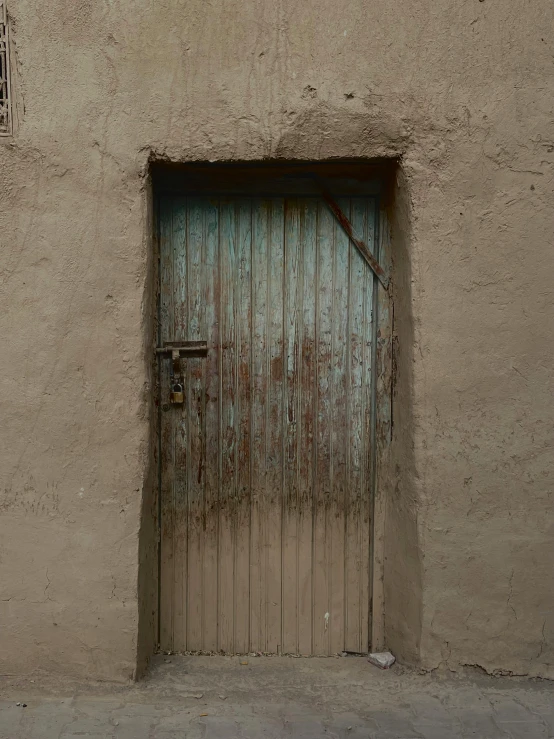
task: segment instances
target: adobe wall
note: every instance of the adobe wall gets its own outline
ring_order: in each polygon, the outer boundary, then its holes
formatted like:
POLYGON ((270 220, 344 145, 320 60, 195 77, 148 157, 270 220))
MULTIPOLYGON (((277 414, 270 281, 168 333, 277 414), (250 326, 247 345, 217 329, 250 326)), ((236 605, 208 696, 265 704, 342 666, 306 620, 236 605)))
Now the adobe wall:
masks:
MULTIPOLYGON (((553 420, 554 127, 552 81, 554 6, 547 0, 519 4, 484 1, 425 0, 329 2, 164 0, 9 0, 17 62, 13 71, 18 121, 14 138, 0 140, 0 294, 2 443, 0 447, 0 672, 20 674, 39 669, 101 679, 128 680, 149 647, 138 650, 139 597, 148 609, 148 581, 138 576, 141 509, 148 517, 151 489, 150 420, 151 274, 147 170, 151 156, 179 161, 279 158, 401 157, 394 223, 397 368, 391 476, 388 480, 385 579, 386 639, 402 659, 429 669, 474 664, 490 671, 553 676, 552 504, 553 420)), ((146 570, 153 567, 148 547, 140 546, 146 570)), ((142 613, 145 635, 152 614, 142 613)), ((143 516, 143 545, 150 536, 143 516)))

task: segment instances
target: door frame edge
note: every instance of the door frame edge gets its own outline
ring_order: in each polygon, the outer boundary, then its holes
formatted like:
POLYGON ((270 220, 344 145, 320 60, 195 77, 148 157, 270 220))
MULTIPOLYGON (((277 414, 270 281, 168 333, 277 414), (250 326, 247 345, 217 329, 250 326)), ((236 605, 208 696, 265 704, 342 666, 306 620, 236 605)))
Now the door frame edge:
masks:
POLYGON ((378 198, 377 236, 377 259, 391 277, 388 290, 384 289, 378 280, 374 277, 375 293, 374 361, 375 377, 373 393, 374 418, 372 422, 374 438, 372 467, 370 541, 370 580, 369 587, 370 601, 369 605, 370 625, 369 641, 370 651, 382 651, 385 647, 385 591, 384 587, 385 569, 386 481, 388 475, 388 463, 392 429, 392 343, 394 312, 393 308, 391 235, 387 204, 382 198, 378 198))

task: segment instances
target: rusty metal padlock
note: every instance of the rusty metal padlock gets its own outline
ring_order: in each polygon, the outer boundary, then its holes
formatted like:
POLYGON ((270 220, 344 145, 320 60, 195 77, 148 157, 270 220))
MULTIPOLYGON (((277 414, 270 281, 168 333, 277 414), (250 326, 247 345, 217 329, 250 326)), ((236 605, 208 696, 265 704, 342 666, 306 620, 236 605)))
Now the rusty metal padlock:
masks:
POLYGON ((183 385, 179 382, 173 382, 171 387, 172 387, 170 394, 170 400, 171 404, 184 404, 184 394, 183 385))

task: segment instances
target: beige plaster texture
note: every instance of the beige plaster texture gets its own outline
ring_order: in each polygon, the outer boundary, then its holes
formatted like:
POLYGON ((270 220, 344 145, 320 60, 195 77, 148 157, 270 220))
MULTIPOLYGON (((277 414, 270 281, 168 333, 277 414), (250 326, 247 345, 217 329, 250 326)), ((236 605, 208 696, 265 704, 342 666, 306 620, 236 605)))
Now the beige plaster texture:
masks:
POLYGON ((151 403, 152 293, 154 288, 148 177, 150 161, 366 158, 397 158, 395 201, 392 210, 395 318, 394 431, 385 480, 385 640, 400 659, 428 669, 478 665, 488 672, 554 677, 554 609, 552 481, 553 446, 554 128, 554 4, 549 0, 400 0, 304 1, 276 0, 9 0, 16 123, 13 137, 0 139, 0 404, 0 674, 23 674, 36 670, 122 681, 136 675, 151 647, 155 561, 151 403))

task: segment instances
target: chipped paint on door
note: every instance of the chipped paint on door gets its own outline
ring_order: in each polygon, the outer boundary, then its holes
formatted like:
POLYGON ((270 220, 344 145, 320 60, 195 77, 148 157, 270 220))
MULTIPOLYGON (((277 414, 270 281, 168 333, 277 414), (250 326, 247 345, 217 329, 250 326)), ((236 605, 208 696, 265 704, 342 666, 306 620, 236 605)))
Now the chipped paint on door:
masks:
MULTIPOLYGON (((160 357, 161 408, 161 574, 160 637, 162 649, 208 652, 330 655, 345 650, 360 652, 368 649, 372 391, 374 274, 321 197, 220 198, 165 196, 160 200, 160 341, 207 341, 208 356, 181 359, 185 397, 184 406, 169 406, 171 361, 160 357)), ((337 200, 355 230, 375 255, 375 199, 351 197, 337 200)))

